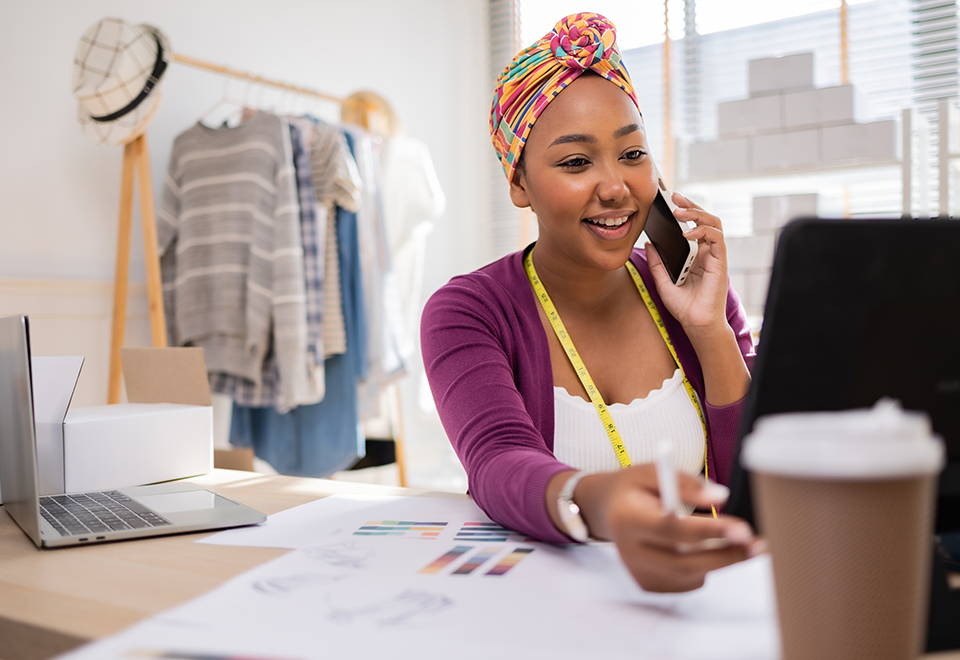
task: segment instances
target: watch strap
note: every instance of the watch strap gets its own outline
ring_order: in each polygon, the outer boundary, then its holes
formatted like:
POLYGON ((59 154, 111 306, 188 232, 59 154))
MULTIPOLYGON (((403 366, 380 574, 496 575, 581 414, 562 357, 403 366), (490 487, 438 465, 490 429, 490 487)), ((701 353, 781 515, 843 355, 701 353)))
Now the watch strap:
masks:
POLYGON ((567 479, 557 496, 558 513, 562 524, 564 533, 576 541, 584 543, 590 540, 589 532, 585 522, 580 514, 579 506, 574 502, 573 497, 575 489, 580 480, 589 475, 588 472, 577 472, 567 479))

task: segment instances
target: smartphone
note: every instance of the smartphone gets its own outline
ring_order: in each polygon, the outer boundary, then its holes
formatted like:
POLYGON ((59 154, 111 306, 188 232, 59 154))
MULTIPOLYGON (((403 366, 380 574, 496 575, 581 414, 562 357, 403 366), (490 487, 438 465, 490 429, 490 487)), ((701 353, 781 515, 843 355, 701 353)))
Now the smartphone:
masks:
POLYGON ((674 211, 678 208, 672 201, 672 194, 665 185, 662 178, 658 175, 658 188, 656 197, 650 208, 644 229, 646 235, 657 251, 673 283, 679 287, 685 282, 698 252, 698 245, 696 241, 688 239, 682 235, 689 227, 675 218, 674 211))

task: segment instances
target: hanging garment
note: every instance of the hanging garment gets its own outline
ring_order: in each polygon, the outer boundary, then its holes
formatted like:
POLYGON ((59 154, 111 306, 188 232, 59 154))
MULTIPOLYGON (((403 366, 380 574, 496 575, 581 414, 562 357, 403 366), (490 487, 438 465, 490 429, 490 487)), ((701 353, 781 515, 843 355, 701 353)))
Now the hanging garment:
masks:
POLYGON ((318 225, 324 238, 325 272, 322 335, 325 356, 344 353, 347 349, 342 307, 335 215, 335 205, 354 213, 358 210, 362 197, 362 186, 355 162, 340 132, 336 127, 317 122, 314 127, 314 135, 310 150, 312 173, 318 204, 318 225))
MULTIPOLYGON (((299 202, 301 239, 303 247, 303 260, 307 340, 306 365, 308 376, 306 394, 297 404, 310 404, 322 400, 324 395, 323 354, 320 332, 322 317, 322 277, 316 218, 316 200, 304 133, 295 123, 289 123, 291 151, 299 202)), ((279 400, 279 373, 275 352, 269 349, 264 359, 260 384, 231 374, 221 373, 210 373, 211 390, 228 395, 235 401, 243 405, 256 407, 273 406, 283 413, 293 407, 291 403, 279 400)))
POLYGON ((401 355, 408 359, 415 351, 415 338, 419 336, 419 320, 422 310, 422 290, 426 248, 426 238, 433 229, 433 220, 444 213, 446 198, 442 190, 427 147, 422 141, 404 136, 385 139, 380 158, 383 183, 382 192, 384 220, 393 269, 397 277, 404 319, 404 331, 401 355))
POLYGON ((369 369, 367 377, 361 384, 360 414, 362 419, 379 417, 381 394, 386 386, 395 381, 405 373, 405 366, 401 354, 403 318, 398 285, 391 266, 382 209, 379 157, 375 152, 374 141, 368 133, 359 127, 345 125, 344 129, 363 182, 363 201, 357 215, 366 312, 369 331, 367 339, 369 369))
POLYGON ((338 208, 333 220, 340 271, 342 311, 346 329, 347 350, 345 354, 335 355, 325 360, 326 397, 318 404, 301 406, 282 415, 272 408, 254 408, 234 404, 231 427, 231 444, 240 447, 252 447, 257 457, 263 459, 282 474, 301 476, 323 477, 350 466, 364 455, 365 444, 363 434, 358 422, 358 381, 365 351, 353 349, 355 343, 362 344, 366 324, 363 315, 363 294, 359 263, 356 214, 338 208))
POLYGON ((211 129, 199 123, 178 136, 174 143, 157 222, 168 332, 171 344, 203 347, 208 371, 241 377, 262 388, 264 360, 272 343, 279 377, 277 405, 290 406, 309 399, 303 249, 289 129, 281 118, 261 112, 246 123, 232 128, 211 129))

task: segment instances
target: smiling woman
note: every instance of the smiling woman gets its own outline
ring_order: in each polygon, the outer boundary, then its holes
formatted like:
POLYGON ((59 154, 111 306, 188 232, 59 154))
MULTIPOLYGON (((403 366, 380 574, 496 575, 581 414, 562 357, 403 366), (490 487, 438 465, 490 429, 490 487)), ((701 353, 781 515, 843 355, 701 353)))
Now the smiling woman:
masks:
POLYGON ((629 75, 619 59, 613 24, 600 15, 583 13, 565 17, 549 34, 519 54, 500 76, 494 98, 490 131, 516 206, 532 208, 539 222, 539 241, 478 271, 455 278, 433 296, 423 312, 422 343, 426 370, 443 424, 469 476, 471 494, 496 522, 549 542, 586 541, 589 537, 614 541, 627 568, 644 589, 679 592, 700 587, 706 573, 762 551, 748 525, 730 517, 663 515, 653 462, 662 441, 671 440, 679 469, 680 496, 689 506, 707 509, 723 504, 727 490, 707 477, 725 482, 744 397, 751 379, 747 366, 754 350, 739 298, 728 286, 721 220, 676 194, 677 218, 696 225, 684 235, 701 243, 690 277, 683 286, 673 286, 654 248, 634 249, 657 193, 658 177, 629 75))

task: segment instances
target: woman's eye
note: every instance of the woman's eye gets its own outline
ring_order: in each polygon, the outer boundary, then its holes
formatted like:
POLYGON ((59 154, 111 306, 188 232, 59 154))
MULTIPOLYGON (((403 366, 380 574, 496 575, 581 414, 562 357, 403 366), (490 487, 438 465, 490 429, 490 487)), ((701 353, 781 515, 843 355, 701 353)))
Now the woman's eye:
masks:
POLYGON ((580 157, 575 157, 561 163, 561 167, 572 169, 580 168, 588 164, 587 159, 580 157))
POLYGON ((631 150, 624 154, 624 158, 628 160, 638 160, 642 158, 645 154, 641 149, 637 149, 635 150, 631 150))

